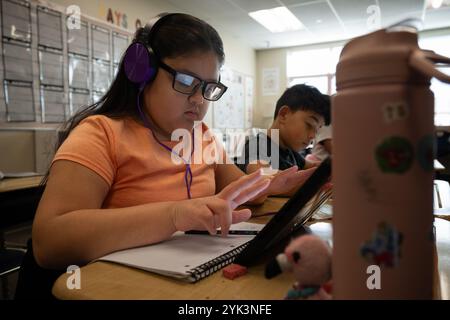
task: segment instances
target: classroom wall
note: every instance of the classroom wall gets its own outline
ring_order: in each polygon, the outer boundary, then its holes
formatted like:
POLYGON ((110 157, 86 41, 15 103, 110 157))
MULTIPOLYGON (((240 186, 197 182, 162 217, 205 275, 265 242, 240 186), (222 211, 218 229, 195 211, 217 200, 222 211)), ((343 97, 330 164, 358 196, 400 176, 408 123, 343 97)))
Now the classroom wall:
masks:
POLYGON ((57 140, 57 131, 53 129, 5 129, 0 130, 0 171, 9 173, 22 172, 37 172, 42 174, 46 174, 54 154, 55 147, 57 140))
MULTIPOLYGON (((1 125, 0 132, 0 171, 10 172, 33 171, 45 173, 52 156, 56 132, 45 130, 32 130, 22 130, 28 125, 24 123, 18 124, 9 123, 1 125), (15 130, 15 126, 20 126, 20 130, 15 130)), ((120 27, 124 27, 123 14, 126 14, 127 30, 135 31, 135 20, 140 19, 143 24, 161 12, 180 12, 164 0, 134 0, 130 1, 110 0, 53 0, 51 1, 39 1, 44 5, 52 4, 61 9, 75 4, 80 7, 81 13, 105 22, 107 21, 108 9, 112 8, 114 23, 120 27), (116 19, 119 14, 121 19, 116 19)), ((256 58, 255 50, 226 32, 212 22, 207 21, 217 29, 223 40, 227 67, 244 74, 255 78, 256 58)), ((50 126, 43 125, 44 129, 50 126)), ((52 125, 53 129, 58 126, 52 125)))
POLYGON ((256 103, 253 113, 253 126, 260 128, 268 128, 272 122, 276 102, 287 86, 286 71, 286 56, 287 50, 284 48, 281 49, 261 50, 256 51, 256 83, 255 87, 256 95, 255 97, 256 103), (264 69, 271 69, 273 68, 278 69, 279 81, 278 88, 278 92, 271 95, 264 95, 263 88, 263 75, 264 69))
POLYGON ((135 31, 135 23, 138 18, 142 24, 158 14, 164 12, 175 11, 176 9, 165 1, 163 0, 131 0, 127 1, 115 0, 52 0, 50 1, 45 1, 65 7, 75 5, 79 6, 82 14, 97 18, 102 21, 107 21, 108 10, 111 9, 114 24, 121 27, 125 27, 127 25, 129 31, 135 31), (125 13, 127 19, 121 19, 125 13))
POLYGON ((18 131, 10 130, 0 131, 0 147, 1 151, 0 158, 0 171, 7 172, 14 172, 35 171, 35 138, 33 130, 22 130, 18 131))
MULTIPOLYGON (((82 13, 103 21, 107 20, 108 9, 111 8, 113 13, 114 22, 117 23, 115 16, 115 12, 127 14, 128 30, 133 32, 136 19, 140 19, 143 24, 151 19, 158 14, 164 12, 180 12, 179 10, 163 0, 130 0, 128 1, 116 0, 53 0, 51 2, 61 6, 65 7, 75 4, 79 6, 82 13)), ((223 40, 226 57, 226 65, 230 68, 242 73, 255 77, 255 67, 256 61, 255 50, 240 40, 236 39, 225 30, 214 24, 214 21, 208 21, 213 27, 217 29, 223 40)))
POLYGON ((344 45, 346 41, 334 41, 332 42, 322 43, 273 49, 265 49, 257 50, 256 53, 256 104, 253 115, 254 123, 254 127, 267 128, 269 127, 273 120, 273 116, 277 100, 288 86, 287 77, 287 55, 289 51, 305 50, 344 45), (263 75, 264 69, 271 69, 276 67, 279 71, 279 80, 277 93, 272 95, 264 95, 262 88, 263 88, 263 75))

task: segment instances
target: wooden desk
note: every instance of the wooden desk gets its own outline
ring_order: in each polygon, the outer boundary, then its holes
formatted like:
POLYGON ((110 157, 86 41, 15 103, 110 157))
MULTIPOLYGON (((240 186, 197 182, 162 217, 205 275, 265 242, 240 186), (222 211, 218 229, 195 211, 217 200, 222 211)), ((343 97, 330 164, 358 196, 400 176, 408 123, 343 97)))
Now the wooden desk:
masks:
MULTIPOLYGON (((264 265, 249 268, 249 272, 246 276, 231 280, 225 279, 220 271, 194 284, 182 282, 158 275, 120 265, 104 262, 96 262, 81 268, 81 290, 68 290, 66 284, 69 274, 64 274, 55 282, 52 293, 59 299, 172 299, 180 300, 215 299, 233 300, 238 299, 282 299, 294 281, 291 274, 283 274, 269 281, 264 278, 264 265)), ((450 222, 440 219, 436 219, 437 245, 439 276, 435 280, 436 292, 434 296, 449 300, 450 286, 450 222)), ((326 222, 317 222, 310 225, 313 232, 326 240, 330 240, 332 236, 332 227, 330 221, 326 222)), ((277 199, 269 199, 268 203, 254 210, 260 212, 277 210, 284 202, 277 199)), ((266 222, 269 216, 251 218, 253 222, 266 222)))
POLYGON ((2 192, 6 192, 18 190, 38 187, 43 177, 44 176, 32 176, 34 177, 14 178, 8 178, 0 180, 0 193, 2 192))

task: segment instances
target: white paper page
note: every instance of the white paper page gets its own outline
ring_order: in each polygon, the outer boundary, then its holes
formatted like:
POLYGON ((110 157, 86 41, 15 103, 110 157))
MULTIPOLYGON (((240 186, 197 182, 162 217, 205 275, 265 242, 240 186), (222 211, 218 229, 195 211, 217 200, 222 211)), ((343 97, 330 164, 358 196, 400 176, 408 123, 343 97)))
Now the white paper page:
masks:
POLYGON ((261 231, 264 227, 266 225, 262 224, 253 223, 245 222, 239 222, 241 223, 234 224, 230 226, 230 230, 236 230, 255 231, 261 231))
POLYGON ((325 202, 313 216, 313 219, 318 220, 322 220, 331 219, 332 217, 332 205, 325 202))
POLYGON ((188 271, 214 259, 222 255, 235 249, 251 240, 255 236, 243 235, 228 235, 227 237, 206 235, 187 235, 182 232, 177 232, 171 239, 160 243, 148 246, 121 251, 110 254, 99 259, 102 260, 110 261, 164 274, 177 273, 185 276, 189 276, 188 271))

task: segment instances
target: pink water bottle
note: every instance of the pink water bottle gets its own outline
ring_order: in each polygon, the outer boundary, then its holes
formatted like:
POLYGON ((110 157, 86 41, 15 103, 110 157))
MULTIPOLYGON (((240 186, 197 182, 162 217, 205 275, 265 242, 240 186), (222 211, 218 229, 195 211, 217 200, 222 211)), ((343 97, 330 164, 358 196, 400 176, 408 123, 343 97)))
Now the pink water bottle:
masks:
POLYGON ((337 93, 332 100, 333 142, 333 294, 335 299, 431 299, 433 295, 433 179, 434 119, 434 97, 430 87, 431 76, 450 83, 450 78, 435 68, 434 62, 450 63, 450 59, 419 48, 417 33, 409 28, 393 28, 383 29, 352 40, 343 48, 336 71, 337 93))

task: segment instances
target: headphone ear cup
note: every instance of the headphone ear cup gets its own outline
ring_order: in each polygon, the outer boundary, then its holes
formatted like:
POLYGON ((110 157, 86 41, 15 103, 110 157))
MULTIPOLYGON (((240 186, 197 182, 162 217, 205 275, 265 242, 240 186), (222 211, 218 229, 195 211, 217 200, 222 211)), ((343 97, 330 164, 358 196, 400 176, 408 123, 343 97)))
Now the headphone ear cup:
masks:
POLYGON ((131 44, 126 51, 124 58, 124 70, 128 79, 132 82, 138 84, 146 83, 152 80, 156 74, 157 65, 155 57, 149 51, 146 46, 139 42, 134 42, 136 43, 131 44))
POLYGON ((157 74, 159 66, 158 61, 155 54, 151 51, 148 51, 149 56, 150 66, 151 71, 148 79, 147 82, 150 82, 154 80, 157 74))

